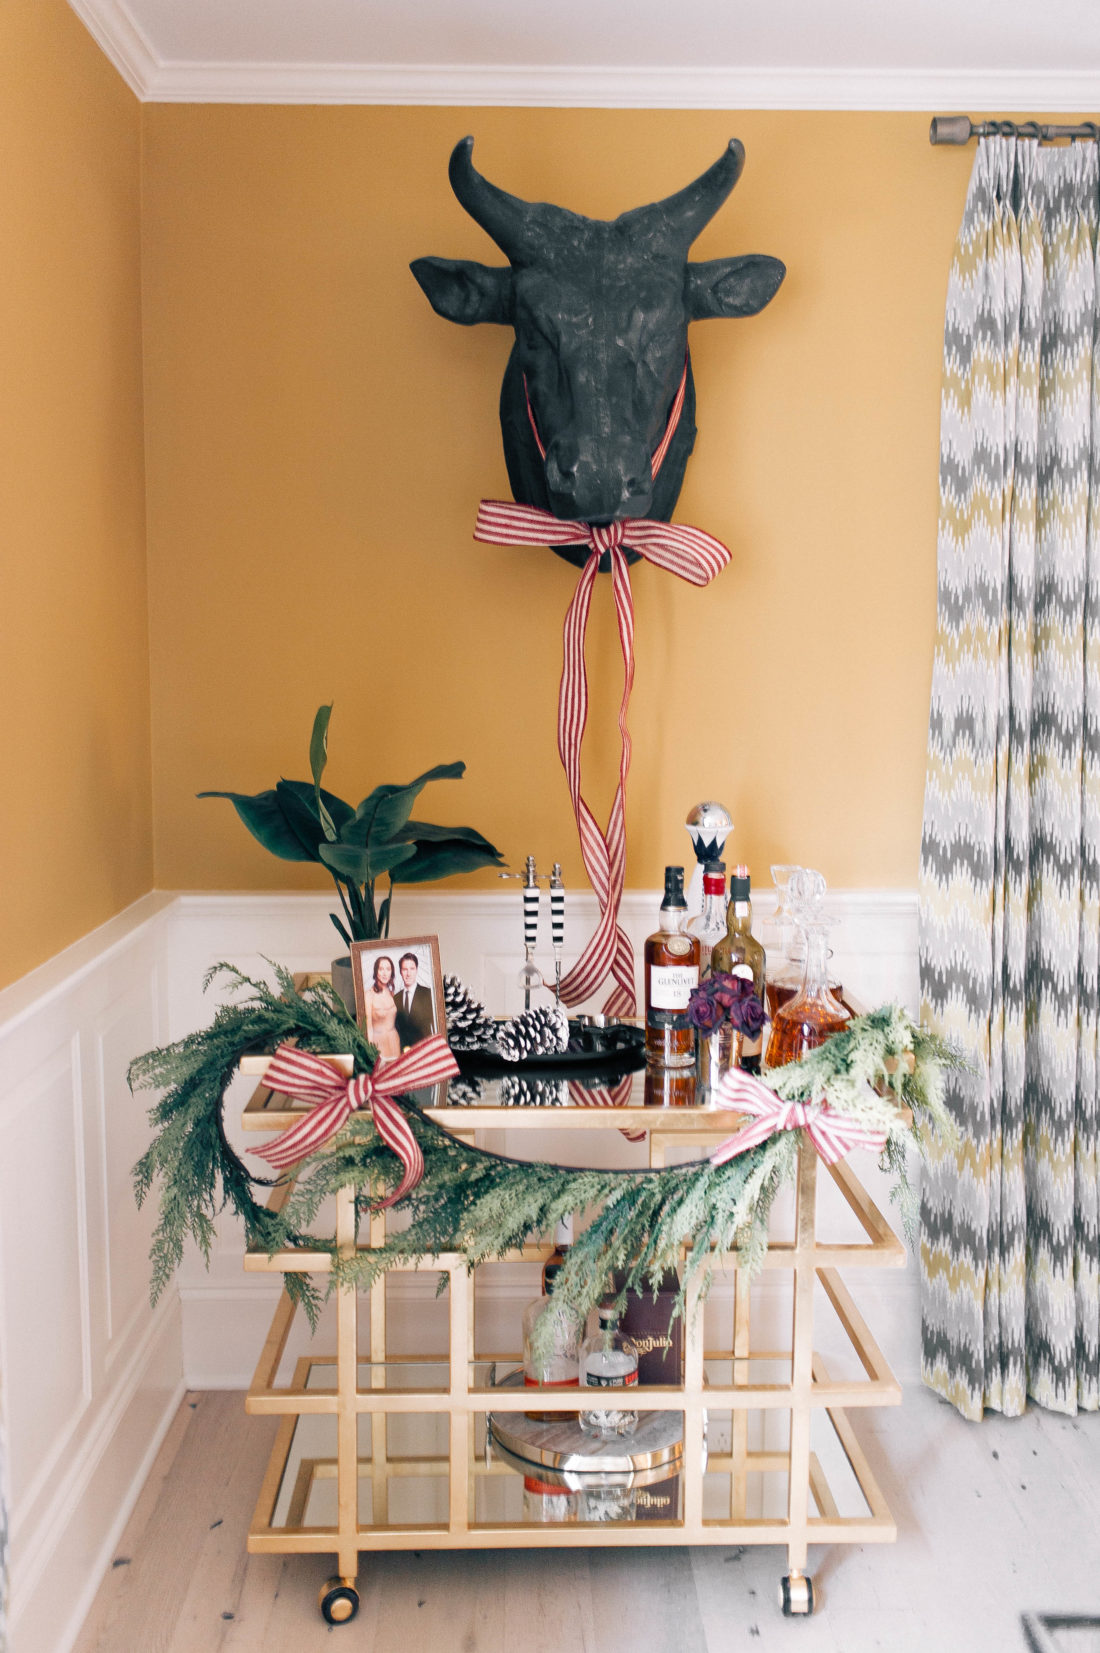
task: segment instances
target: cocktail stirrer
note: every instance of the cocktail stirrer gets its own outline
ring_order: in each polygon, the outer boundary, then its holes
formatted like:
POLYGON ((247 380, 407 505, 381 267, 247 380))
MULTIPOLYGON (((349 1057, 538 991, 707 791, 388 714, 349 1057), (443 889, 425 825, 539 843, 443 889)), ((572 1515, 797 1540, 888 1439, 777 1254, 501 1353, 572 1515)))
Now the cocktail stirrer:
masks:
POLYGON ((555 1001, 560 1004, 564 938, 564 918, 565 912, 564 885, 560 862, 554 862, 550 877, 550 897, 553 951, 555 964, 555 1001))
POLYGON ((522 886, 524 926, 524 963, 518 975, 518 983, 524 990, 525 1009, 530 1009, 532 992, 543 985, 543 976, 533 961, 537 936, 540 896, 539 881, 534 855, 527 855, 523 874, 499 873, 500 878, 522 878, 522 886))

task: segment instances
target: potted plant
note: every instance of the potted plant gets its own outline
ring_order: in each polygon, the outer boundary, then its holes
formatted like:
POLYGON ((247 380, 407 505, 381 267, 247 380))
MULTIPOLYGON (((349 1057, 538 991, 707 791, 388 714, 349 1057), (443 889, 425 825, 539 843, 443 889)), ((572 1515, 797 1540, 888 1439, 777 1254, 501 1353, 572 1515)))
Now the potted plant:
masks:
POLYGON ((283 860, 320 862, 332 876, 343 910, 330 916, 344 942, 378 939, 389 933, 393 886, 434 881, 503 862, 500 852, 472 827, 439 826, 410 818, 420 791, 431 781, 463 777, 465 763, 439 764, 407 784, 379 784, 355 807, 322 788, 321 779, 328 759, 328 730, 332 707, 323 704, 315 715, 310 744, 311 782, 280 779, 274 788, 254 795, 208 790, 197 796, 229 798, 245 826, 266 849, 283 860), (387 886, 383 899, 377 882, 384 878, 387 886))

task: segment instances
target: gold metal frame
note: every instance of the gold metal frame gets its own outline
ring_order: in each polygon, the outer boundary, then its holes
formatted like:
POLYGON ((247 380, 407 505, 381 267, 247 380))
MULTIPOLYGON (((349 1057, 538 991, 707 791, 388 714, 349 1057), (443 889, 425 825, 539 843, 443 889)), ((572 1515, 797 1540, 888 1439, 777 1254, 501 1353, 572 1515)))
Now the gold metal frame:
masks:
MULTIPOLYGON (((843 1266, 904 1267, 905 1250, 844 1160, 828 1170, 867 1238, 863 1243, 819 1243, 816 1232, 818 1157, 805 1138, 800 1148, 793 1240, 771 1243, 764 1267, 790 1271, 793 1287, 791 1347, 774 1355, 752 1349, 749 1282, 724 1258, 735 1283, 731 1347, 705 1350, 702 1314, 688 1301, 683 1387, 647 1386, 646 1407, 684 1412, 681 1514, 679 1520, 553 1524, 475 1521, 475 1483, 480 1476, 516 1473, 498 1459, 488 1463, 474 1452, 475 1421, 488 1412, 527 1409, 530 1391, 474 1385, 473 1362, 517 1358, 517 1353, 478 1353, 474 1340, 475 1277, 460 1254, 443 1254, 424 1263, 448 1275, 449 1357, 391 1357, 391 1364, 447 1367, 445 1386, 386 1389, 387 1338, 384 1278, 368 1295, 364 1328, 369 1355, 358 1352, 360 1297, 351 1287, 336 1290, 336 1355, 305 1357, 289 1383, 277 1383, 295 1309, 283 1292, 246 1399, 247 1412, 283 1416, 259 1496, 247 1543, 252 1553, 336 1553, 340 1578, 354 1584, 360 1552, 376 1549, 577 1546, 761 1543, 785 1546, 791 1581, 803 1578, 809 1544, 893 1542, 897 1529, 846 1415, 850 1408, 899 1404, 902 1390, 837 1271, 843 1266), (298 1469, 291 1514, 302 1516, 314 1476, 337 1477, 337 1526, 274 1525, 272 1521, 302 1415, 336 1417, 336 1459, 316 1459, 298 1469), (445 1474, 450 1482, 446 1522, 410 1527, 388 1522, 388 1486, 394 1476, 445 1474), (449 1419, 448 1456, 392 1459, 387 1450, 386 1416, 443 1413, 449 1419), (813 1347, 814 1293, 819 1280, 864 1371, 859 1379, 834 1379, 813 1347), (867 1508, 866 1516, 842 1516, 818 1455, 810 1449, 813 1415, 827 1416, 867 1508), (704 1413, 730 1413, 730 1451, 710 1457, 706 1472, 730 1476, 729 1517, 704 1518, 704 1413), (746 1492, 750 1476, 779 1472, 787 1475, 786 1517, 751 1517, 746 1492), (780 1451, 749 1450, 749 1415, 757 1411, 786 1412, 790 1417, 787 1445, 780 1451), (787 1382, 753 1382, 750 1365, 767 1358, 788 1363, 787 1382), (335 1385, 329 1390, 308 1388, 309 1368, 323 1363, 335 1365, 335 1385), (372 1522, 358 1520, 359 1477, 372 1479, 372 1522), (371 1458, 358 1461, 358 1419, 371 1416, 371 1458), (723 1362, 731 1374, 724 1384, 708 1381, 707 1362, 723 1362), (359 1366, 369 1366, 369 1382, 359 1384, 359 1366)), ((647 1130, 651 1165, 661 1165, 673 1143, 703 1147, 729 1136, 730 1120, 703 1110, 668 1111, 655 1120, 653 1109, 510 1109, 508 1128, 647 1130)), ((290 1123, 300 1112, 261 1085, 243 1111, 244 1128, 269 1131, 290 1123)), ((253 1249, 245 1258, 246 1270, 326 1272, 329 1255, 295 1250, 270 1255, 253 1249)), ((462 1136, 501 1122, 498 1109, 446 1108, 432 1111, 440 1124, 462 1136)), ((355 1247, 354 1195, 347 1189, 336 1197, 336 1243, 345 1254, 355 1247)), ((539 1394, 540 1408, 575 1410, 576 1395, 550 1388, 539 1394)), ((385 1239, 385 1213, 371 1218, 367 1250, 385 1239)), ((531 1246, 505 1260, 542 1261, 549 1249, 531 1246)), ((289 1190, 276 1188, 270 1203, 281 1206, 289 1190)), ((251 1058, 246 1066, 261 1073, 265 1058, 251 1058)))

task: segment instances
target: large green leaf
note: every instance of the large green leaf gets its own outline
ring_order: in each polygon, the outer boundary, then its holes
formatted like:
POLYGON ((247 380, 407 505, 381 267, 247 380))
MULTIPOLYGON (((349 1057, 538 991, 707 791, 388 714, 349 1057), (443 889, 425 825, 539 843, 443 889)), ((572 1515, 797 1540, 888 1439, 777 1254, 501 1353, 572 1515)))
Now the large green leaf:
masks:
POLYGON ((374 788, 370 794, 360 802, 349 820, 344 823, 340 830, 340 841, 349 844, 366 845, 373 830, 376 810, 383 800, 402 790, 401 786, 393 784, 385 784, 374 788))
POLYGON ((335 841, 337 834, 331 815, 324 803, 320 783, 328 758, 327 736, 332 707, 332 703, 319 707, 314 720, 310 744, 310 766, 314 784, 315 803, 326 839, 335 841))
MULTIPOLYGON (((282 779, 277 785, 275 795, 288 824, 312 859, 318 859, 320 846, 328 840, 320 817, 318 800, 312 783, 282 779)), ((353 813, 350 806, 342 800, 320 789, 320 802, 328 811, 337 831, 344 820, 350 819, 353 813)))
POLYGON ((413 805, 425 785, 434 780, 462 777, 466 767, 462 761, 434 767, 406 785, 392 790, 375 804, 367 842, 385 842, 394 839, 408 821, 413 805))
POLYGON ((393 844, 374 846, 360 846, 322 842, 319 846, 319 858, 332 870, 345 879, 350 879, 359 884, 369 883, 383 873, 392 872, 392 868, 416 856, 415 846, 405 844, 393 844))
POLYGON ((395 840, 403 842, 440 842, 455 839, 482 847, 503 864, 503 858, 498 850, 485 838, 473 828, 466 826, 441 826, 410 819, 402 830, 394 834, 395 840))
POLYGON ((198 794, 198 798, 213 797, 230 799, 242 822, 266 850, 280 858, 295 861, 315 860, 317 856, 304 846, 299 836, 290 825, 273 789, 253 796, 221 791, 205 791, 198 794))
POLYGON ((402 863, 391 876, 391 882, 401 884, 433 881, 500 863, 500 854, 490 846, 486 849, 460 838, 451 838, 443 841, 421 842, 415 845, 413 858, 402 863))

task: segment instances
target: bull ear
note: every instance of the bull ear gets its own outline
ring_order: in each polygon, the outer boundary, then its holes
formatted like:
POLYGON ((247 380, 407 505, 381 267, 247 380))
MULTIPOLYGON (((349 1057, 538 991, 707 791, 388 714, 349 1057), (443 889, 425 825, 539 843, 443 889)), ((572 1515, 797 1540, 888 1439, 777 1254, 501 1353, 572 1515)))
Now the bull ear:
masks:
POLYGON ((777 259, 763 255, 746 255, 742 257, 687 263, 686 301, 689 319, 748 317, 761 311, 775 295, 786 274, 785 265, 777 259))
POLYGON ((509 323, 512 319, 512 273, 510 269, 492 267, 474 262, 425 257, 415 260, 409 267, 437 313, 449 320, 466 326, 484 322, 509 323))

